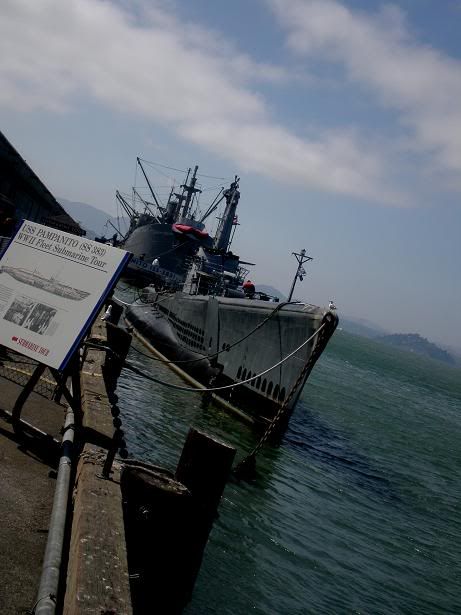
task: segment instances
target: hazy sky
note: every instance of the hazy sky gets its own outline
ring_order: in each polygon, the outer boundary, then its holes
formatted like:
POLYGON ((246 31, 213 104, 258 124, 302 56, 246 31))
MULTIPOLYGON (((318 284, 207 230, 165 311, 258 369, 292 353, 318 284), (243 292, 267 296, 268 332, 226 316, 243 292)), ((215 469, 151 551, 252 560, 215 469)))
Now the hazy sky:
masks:
POLYGON ((291 253, 304 247, 314 259, 296 296, 321 305, 333 298, 342 314, 366 318, 396 332, 417 332, 431 339, 461 347, 460 233, 461 229, 461 2, 457 0, 401 0, 393 3, 365 0, 130 0, 2 0, 0 7, 0 128, 56 196, 86 202, 115 214, 115 188, 128 191, 135 180, 135 156, 183 169, 197 163, 203 173, 220 177, 241 176, 238 237, 233 246, 244 259, 258 263, 250 277, 288 292, 295 263, 291 253))

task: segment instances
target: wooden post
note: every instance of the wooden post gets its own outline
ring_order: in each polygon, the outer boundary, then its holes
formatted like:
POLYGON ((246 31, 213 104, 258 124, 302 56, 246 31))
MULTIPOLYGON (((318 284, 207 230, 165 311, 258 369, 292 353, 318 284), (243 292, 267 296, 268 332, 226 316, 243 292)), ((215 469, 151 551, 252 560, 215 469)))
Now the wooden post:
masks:
POLYGON ((109 322, 106 322, 107 334, 107 345, 116 353, 117 357, 108 352, 105 361, 103 368, 103 373, 106 386, 109 392, 112 392, 116 389, 118 377, 120 376, 124 361, 128 353, 132 338, 131 334, 125 330, 109 322))
POLYGON ((184 446, 175 476, 157 467, 131 460, 122 468, 121 481, 126 529, 128 559, 134 612, 141 614, 156 612, 168 615, 179 614, 190 600, 208 538, 235 454, 234 448, 198 430, 191 428, 184 446))
POLYGON ((189 575, 184 588, 185 594, 185 604, 190 600, 213 522, 217 515, 217 509, 231 470, 236 451, 233 447, 217 439, 194 428, 190 428, 177 468, 175 478, 187 487, 191 493, 194 507, 194 513, 188 547, 189 575))
POLYGON ((188 575, 187 558, 183 557, 187 549, 192 499, 186 487, 177 481, 168 473, 148 464, 137 465, 133 462, 122 467, 121 480, 128 562, 133 610, 138 615, 156 613, 171 615, 180 613, 184 605, 183 594, 184 580, 188 575))
POLYGON ((175 478, 186 486, 201 509, 206 512, 212 522, 231 470, 236 451, 233 447, 209 435, 194 428, 190 428, 175 474, 175 478))

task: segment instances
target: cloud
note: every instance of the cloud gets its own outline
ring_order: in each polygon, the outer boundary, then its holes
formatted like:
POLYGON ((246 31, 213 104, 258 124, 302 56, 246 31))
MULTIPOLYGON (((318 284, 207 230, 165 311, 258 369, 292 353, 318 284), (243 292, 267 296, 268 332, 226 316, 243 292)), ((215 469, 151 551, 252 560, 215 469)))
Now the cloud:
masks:
POLYGON ((417 41, 406 24, 405 16, 396 6, 389 6, 374 16, 351 10, 337 0, 267 0, 278 19, 288 33, 288 43, 295 52, 310 59, 321 58, 343 67, 350 82, 361 85, 377 98, 380 105, 398 112, 400 124, 409 130, 413 140, 413 150, 425 154, 429 153, 440 171, 460 173, 461 167, 461 62, 417 41))
MULTIPOLYGON (((183 138, 233 162, 237 167, 324 191, 393 204, 402 204, 406 198, 397 190, 390 187, 389 166, 382 151, 373 147, 355 130, 318 130, 314 138, 292 132, 273 120, 269 103, 256 88, 262 83, 281 84, 293 78, 293 74, 282 67, 258 62, 238 50, 224 35, 181 20, 162 1, 110 2, 106 0, 3 0, 0 26, 0 104, 20 111, 39 110, 67 113, 86 98, 128 114, 135 114, 168 127, 183 138)), ((356 46, 347 33, 338 34, 343 22, 368 45, 374 33, 373 24, 365 26, 337 4, 327 0, 322 14, 322 2, 294 2, 272 3, 290 33, 291 44, 300 54, 326 48, 331 43, 349 59, 348 69, 377 88, 380 81, 373 82, 370 72, 355 54, 356 46), (333 23, 328 27, 327 17, 333 17, 333 23), (315 23, 308 26, 313 14, 315 23)), ((431 115, 432 122, 420 127, 420 139, 434 144, 440 127, 431 115)), ((391 73, 391 58, 386 55, 385 41, 375 43, 382 61, 381 69, 391 73)), ((451 162, 457 154, 446 145, 444 153, 451 162)), ((414 110, 416 104, 408 87, 407 105, 414 110)), ((424 82, 424 75, 414 74, 415 83, 424 82)), ((437 59, 432 52, 427 52, 436 64, 437 59)))

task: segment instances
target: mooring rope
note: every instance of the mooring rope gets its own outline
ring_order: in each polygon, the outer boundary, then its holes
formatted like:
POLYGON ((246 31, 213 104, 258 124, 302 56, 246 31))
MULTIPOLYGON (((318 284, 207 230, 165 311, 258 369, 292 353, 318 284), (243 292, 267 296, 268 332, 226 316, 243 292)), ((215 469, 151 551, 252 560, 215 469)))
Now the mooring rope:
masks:
MULTIPOLYGON (((154 361, 158 361, 164 364, 189 364, 202 361, 206 359, 210 360, 225 352, 229 352, 233 348, 240 344, 252 335, 264 325, 279 311, 286 305, 295 304, 298 302, 282 302, 259 324, 241 338, 232 344, 212 354, 197 358, 172 361, 149 355, 134 347, 133 350, 142 356, 154 361)), ((173 345, 168 344, 168 346, 173 348, 173 345)), ((168 316, 165 317, 170 320, 168 316)))
POLYGON ((123 304, 121 305, 129 306, 140 305, 136 303, 135 302, 131 303, 128 303, 124 301, 120 298, 116 296, 114 296, 113 299, 117 301, 117 302, 123 304))
POLYGON ((153 305, 158 304, 162 303, 167 300, 168 297, 171 293, 167 293, 168 296, 164 298, 165 299, 160 300, 155 303, 149 301, 145 301, 142 296, 142 294, 139 290, 136 292, 133 291, 133 295, 136 296, 136 300, 132 303, 128 303, 123 300, 117 296, 113 295, 112 299, 124 305, 131 307, 137 307, 135 306, 144 307, 147 305, 153 305))
MULTIPOLYGON (((177 385, 161 380, 150 375, 137 368, 125 360, 123 364, 127 369, 148 380, 166 387, 182 391, 200 393, 214 392, 236 388, 263 376, 284 363, 300 350, 314 339, 325 327, 325 322, 316 331, 299 346, 278 362, 267 369, 251 377, 234 384, 207 388, 186 387, 177 385)), ((111 348, 94 342, 87 341, 83 344, 88 347, 106 351, 112 353, 116 358, 121 359, 111 348)))

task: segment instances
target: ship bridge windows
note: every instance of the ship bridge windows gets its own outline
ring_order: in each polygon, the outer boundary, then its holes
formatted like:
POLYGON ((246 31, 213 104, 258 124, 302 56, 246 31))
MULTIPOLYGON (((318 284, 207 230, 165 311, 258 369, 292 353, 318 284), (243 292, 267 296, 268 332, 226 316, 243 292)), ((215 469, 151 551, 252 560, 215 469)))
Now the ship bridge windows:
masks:
POLYGON ((267 395, 270 396, 272 395, 273 385, 272 381, 271 383, 270 381, 267 389, 267 395))
POLYGON ((261 391, 264 393, 266 391, 267 383, 266 379, 264 379, 261 386, 261 391))
POLYGON ((274 388, 273 394, 273 398, 276 399, 278 399, 279 395, 279 386, 277 383, 274 388))
POLYGON ((242 372, 242 366, 239 366, 237 373, 237 379, 240 379, 242 372))

